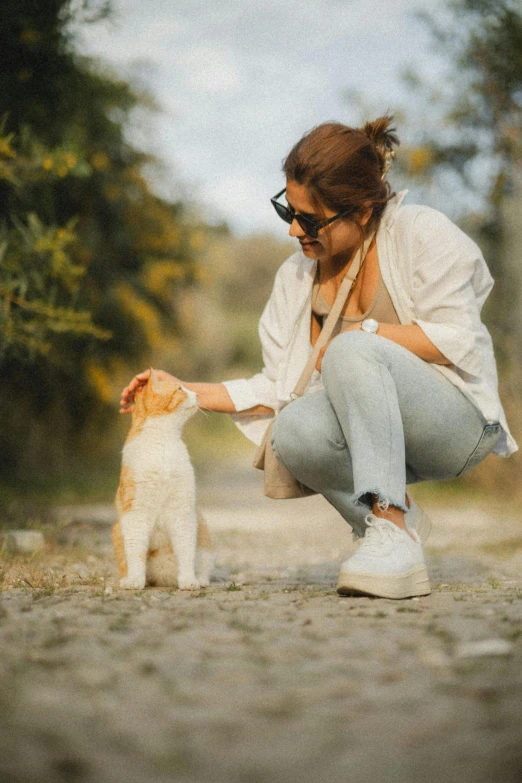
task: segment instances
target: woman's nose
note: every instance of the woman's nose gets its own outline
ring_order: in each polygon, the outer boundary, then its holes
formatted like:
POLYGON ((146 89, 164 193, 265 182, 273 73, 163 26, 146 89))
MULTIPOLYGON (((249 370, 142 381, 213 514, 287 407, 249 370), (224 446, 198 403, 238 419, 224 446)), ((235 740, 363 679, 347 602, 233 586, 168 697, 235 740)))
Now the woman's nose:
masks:
POLYGON ((294 237, 292 238, 297 238, 305 236, 305 233, 295 217, 290 225, 289 232, 289 236, 294 237))

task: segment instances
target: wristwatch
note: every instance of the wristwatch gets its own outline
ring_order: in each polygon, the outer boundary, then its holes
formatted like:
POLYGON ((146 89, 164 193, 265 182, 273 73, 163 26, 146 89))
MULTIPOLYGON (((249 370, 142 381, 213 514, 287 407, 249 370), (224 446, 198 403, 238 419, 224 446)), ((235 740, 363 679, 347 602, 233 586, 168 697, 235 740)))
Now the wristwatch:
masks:
POLYGON ((370 318, 362 321, 361 326, 362 330, 368 333, 376 333, 379 328, 379 324, 377 320, 370 318))

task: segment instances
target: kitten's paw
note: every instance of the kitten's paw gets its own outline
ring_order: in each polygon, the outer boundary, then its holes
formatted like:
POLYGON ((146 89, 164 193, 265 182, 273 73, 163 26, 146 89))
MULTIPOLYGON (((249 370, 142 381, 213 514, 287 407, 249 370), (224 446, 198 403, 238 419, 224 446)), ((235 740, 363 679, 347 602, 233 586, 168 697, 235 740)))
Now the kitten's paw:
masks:
POLYGON ((136 578, 127 576, 120 579, 119 585, 121 589, 135 589, 142 590, 145 586, 145 579, 136 578))
POLYGON ((196 579, 190 579, 186 580, 178 580, 178 588, 181 590, 199 590, 201 586, 200 582, 196 579))

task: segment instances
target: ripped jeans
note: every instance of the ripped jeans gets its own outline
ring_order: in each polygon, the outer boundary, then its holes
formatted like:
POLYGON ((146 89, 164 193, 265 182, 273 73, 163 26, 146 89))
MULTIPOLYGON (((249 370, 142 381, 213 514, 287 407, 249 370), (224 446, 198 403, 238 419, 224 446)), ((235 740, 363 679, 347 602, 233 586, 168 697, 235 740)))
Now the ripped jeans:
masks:
POLYGON ((322 378, 325 389, 301 397, 282 409, 272 426, 272 445, 277 457, 298 480, 323 495, 352 527, 357 538, 363 536, 366 527, 364 518, 372 506, 372 494, 385 508, 389 504, 406 511, 405 494, 407 483, 454 478, 474 467, 493 450, 501 434, 501 424, 487 421, 477 407, 431 365, 403 347, 381 336, 360 331, 348 331, 337 336, 326 351, 322 365, 322 378))

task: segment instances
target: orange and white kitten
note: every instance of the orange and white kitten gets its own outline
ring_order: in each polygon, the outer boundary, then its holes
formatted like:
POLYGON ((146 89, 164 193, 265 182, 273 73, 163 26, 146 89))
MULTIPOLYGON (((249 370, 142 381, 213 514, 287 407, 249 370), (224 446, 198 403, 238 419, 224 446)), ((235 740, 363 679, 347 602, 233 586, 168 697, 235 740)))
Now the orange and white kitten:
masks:
POLYGON ((180 437, 184 424, 198 409, 197 396, 170 378, 159 377, 153 369, 147 383, 136 395, 131 427, 123 449, 121 476, 116 498, 118 520, 113 527, 112 538, 120 575, 120 588, 141 589, 146 585, 176 586, 185 590, 196 589, 209 584, 213 561, 207 525, 196 511, 196 493, 194 472, 187 449, 180 437))

